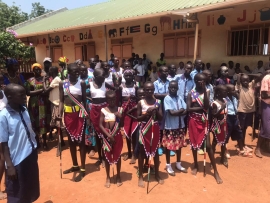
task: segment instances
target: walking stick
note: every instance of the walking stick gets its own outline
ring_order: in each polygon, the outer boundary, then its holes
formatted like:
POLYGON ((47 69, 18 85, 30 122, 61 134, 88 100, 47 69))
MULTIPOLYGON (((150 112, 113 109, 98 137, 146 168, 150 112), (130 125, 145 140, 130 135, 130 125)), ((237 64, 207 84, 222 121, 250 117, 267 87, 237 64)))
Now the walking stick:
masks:
POLYGON ((152 132, 150 144, 150 153, 148 165, 148 176, 147 191, 147 195, 149 193, 149 189, 150 175, 150 170, 151 162, 152 154, 151 156, 152 150, 152 144, 153 138, 154 124, 154 120, 152 117, 152 132))
POLYGON ((208 131, 207 133, 208 129, 207 130, 208 126, 208 113, 210 112, 207 112, 206 121, 205 129, 205 133, 206 137, 204 141, 204 178, 206 175, 206 143, 207 137, 208 131))
MULTIPOLYGON (((225 136, 224 136, 226 140, 227 132, 226 133, 227 130, 227 126, 226 117, 227 115, 225 113, 225 108, 224 111, 224 132, 225 136)), ((226 148, 226 141, 225 143, 225 150, 226 148)), ((227 162, 227 169, 228 167, 228 160, 227 162)), ((224 152, 225 154, 226 157, 226 151, 224 152)))
POLYGON ((253 113, 253 117, 252 130, 252 142, 254 140, 255 128, 255 123, 254 125, 255 121, 255 112, 253 113))
POLYGON ((58 145, 58 149, 60 160, 60 176, 62 180, 62 157, 61 142, 61 133, 60 132, 61 128, 59 126, 58 129, 58 138, 59 140, 58 145))
POLYGON ((114 184, 116 184, 114 173, 114 168, 113 155, 113 143, 112 146, 111 154, 112 162, 112 168, 113 176, 114 184))

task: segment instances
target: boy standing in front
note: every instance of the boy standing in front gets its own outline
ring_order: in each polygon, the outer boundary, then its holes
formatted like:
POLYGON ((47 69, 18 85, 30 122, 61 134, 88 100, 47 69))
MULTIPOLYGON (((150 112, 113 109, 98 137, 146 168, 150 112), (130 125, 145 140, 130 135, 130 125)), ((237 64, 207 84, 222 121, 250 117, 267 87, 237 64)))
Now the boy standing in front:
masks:
POLYGON ((15 84, 10 84, 5 88, 4 92, 8 100, 8 103, 5 109, 0 112, 0 120, 1 130, 0 141, 2 145, 4 157, 6 165, 6 182, 7 202, 12 203, 28 203, 36 201, 40 195, 39 178, 39 172, 37 160, 38 159, 37 150, 37 144, 34 131, 32 129, 30 118, 26 107, 24 106, 26 102, 26 91, 22 86, 15 84))

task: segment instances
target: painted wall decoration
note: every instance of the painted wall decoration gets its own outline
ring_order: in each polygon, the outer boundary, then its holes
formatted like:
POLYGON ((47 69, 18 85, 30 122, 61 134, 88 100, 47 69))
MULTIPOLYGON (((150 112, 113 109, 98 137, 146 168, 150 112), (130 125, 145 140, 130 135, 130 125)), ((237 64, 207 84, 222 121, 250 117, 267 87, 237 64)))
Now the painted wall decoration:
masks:
MULTIPOLYGON (((110 38, 119 37, 124 36, 122 35, 127 35, 135 33, 139 33, 143 30, 141 30, 141 25, 137 25, 135 26, 120 27, 119 29, 119 33, 117 30, 118 29, 111 29, 108 31, 108 35, 110 38)), ((144 33, 152 33, 152 34, 154 37, 157 33, 157 26, 152 26, 148 23, 144 25, 144 33)))
POLYGON ((47 41, 46 38, 42 38, 44 39, 37 39, 37 45, 40 44, 46 44, 47 41))
POLYGON ((79 33, 79 38, 80 40, 93 39, 92 33, 90 28, 89 31, 84 33, 79 33))
POLYGON ((263 8, 259 10, 260 14, 260 20, 262 21, 266 21, 270 20, 270 8, 268 7, 264 7, 266 8, 263 8))
POLYGON ((178 20, 173 20, 173 30, 186 29, 191 28, 195 28, 195 23, 188 23, 183 21, 183 19, 176 19, 178 20))
POLYGON ((108 36, 111 38, 112 37, 117 37, 117 30, 115 29, 110 29, 108 32, 108 36))
POLYGON ((161 31, 165 30, 164 29, 164 25, 167 24, 168 26, 168 30, 171 30, 171 21, 172 23, 171 17, 167 16, 162 16, 161 18, 160 16, 160 21, 161 31))
POLYGON ((51 44, 55 44, 53 43, 58 44, 60 43, 60 38, 57 34, 55 37, 50 37, 49 39, 49 43, 51 44))
POLYGON ((243 10, 242 15, 238 17, 237 16, 237 21, 240 22, 244 22, 248 21, 248 23, 254 23, 256 20, 257 15, 257 11, 255 9, 254 11, 253 18, 247 19, 247 10, 243 10))
POLYGON ((226 21, 226 17, 224 15, 220 15, 218 19, 217 20, 217 21, 219 25, 223 25, 226 21))
POLYGON ((100 30, 98 32, 98 38, 103 38, 103 32, 104 31, 100 30))
POLYGON ((75 36, 73 35, 68 36, 70 35, 65 35, 64 33, 63 38, 63 42, 74 42, 75 40, 75 36))

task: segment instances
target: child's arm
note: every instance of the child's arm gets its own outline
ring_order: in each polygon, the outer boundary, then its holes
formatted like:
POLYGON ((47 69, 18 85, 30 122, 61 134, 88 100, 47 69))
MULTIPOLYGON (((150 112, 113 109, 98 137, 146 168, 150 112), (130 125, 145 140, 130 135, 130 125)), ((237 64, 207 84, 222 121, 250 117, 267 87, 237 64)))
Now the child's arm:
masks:
POLYGON ((134 111, 137 110, 137 105, 131 109, 127 112, 127 116, 131 117, 132 118, 137 121, 137 118, 130 114, 134 111))
POLYGON ((28 81, 26 87, 26 92, 27 96, 35 96, 41 94, 43 91, 43 89, 38 90, 34 90, 34 88, 28 81))
POLYGON ((63 115, 64 105, 64 95, 63 82, 61 81, 59 85, 59 109, 58 116, 58 120, 61 120, 63 115))
POLYGON ((105 83, 105 87, 111 90, 116 90, 116 87, 111 86, 111 85, 106 82, 105 83))
POLYGON ((224 103, 219 111, 217 111, 217 107, 215 103, 213 103, 212 108, 212 112, 211 112, 214 117, 216 117, 226 108, 226 104, 224 103))
POLYGON ((105 129, 103 125, 104 119, 104 114, 101 112, 103 111, 101 111, 99 123, 99 127, 102 133, 108 137, 109 137, 112 142, 114 139, 105 129))
POLYGON ((6 163, 7 171, 7 175, 10 180, 16 180, 17 178, 17 173, 15 168, 11 160, 10 155, 10 151, 8 145, 8 143, 6 142, 2 142, 1 144, 2 146, 4 158, 6 163))
MULTIPOLYGON (((156 113, 158 121, 162 121, 163 117, 162 108, 161 104, 158 109, 158 111, 156 111, 156 113)), ((155 113, 155 110, 153 110, 152 113, 155 113)))

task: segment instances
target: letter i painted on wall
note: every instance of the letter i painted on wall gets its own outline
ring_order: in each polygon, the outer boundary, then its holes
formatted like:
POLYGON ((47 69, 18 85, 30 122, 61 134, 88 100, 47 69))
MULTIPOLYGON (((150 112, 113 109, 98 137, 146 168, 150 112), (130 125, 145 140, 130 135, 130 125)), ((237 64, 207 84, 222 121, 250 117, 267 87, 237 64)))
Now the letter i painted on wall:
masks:
POLYGON ((215 25, 214 24, 215 19, 214 21, 215 18, 214 15, 208 15, 207 18, 207 26, 215 25))

